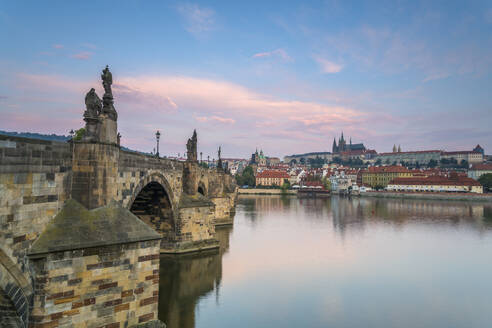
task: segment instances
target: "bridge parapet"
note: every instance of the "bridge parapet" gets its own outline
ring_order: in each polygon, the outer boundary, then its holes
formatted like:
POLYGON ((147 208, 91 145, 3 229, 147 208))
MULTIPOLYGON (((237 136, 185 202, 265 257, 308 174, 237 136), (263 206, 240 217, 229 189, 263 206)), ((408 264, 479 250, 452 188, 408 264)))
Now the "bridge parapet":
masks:
POLYGON ((59 210, 69 195, 72 155, 70 144, 61 142, 38 140, 0 135, 0 247, 23 272, 27 271, 27 260, 25 256, 32 243, 39 235, 51 219, 59 210))

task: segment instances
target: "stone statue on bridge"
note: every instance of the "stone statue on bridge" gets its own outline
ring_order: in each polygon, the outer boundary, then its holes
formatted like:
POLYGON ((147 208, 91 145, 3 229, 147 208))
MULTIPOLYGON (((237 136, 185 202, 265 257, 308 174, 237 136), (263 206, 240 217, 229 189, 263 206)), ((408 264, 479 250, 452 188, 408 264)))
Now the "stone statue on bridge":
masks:
POLYGON ((220 170, 223 168, 221 156, 221 146, 219 146, 218 151, 218 158, 217 169, 220 170))
POLYGON ((112 79, 112 75, 109 69, 108 65, 107 64, 101 75, 102 80, 103 82, 103 86, 105 91, 105 95, 111 95, 112 97, 112 93, 111 86, 113 82, 112 79))
POLYGON ((91 118, 98 117, 101 112, 102 108, 102 102, 101 100, 96 93, 94 88, 91 88, 89 92, 86 94, 85 99, 86 110, 84 113, 84 118, 90 117, 91 118))
POLYGON ((83 116, 86 123, 85 128, 85 133, 83 137, 83 141, 88 141, 90 142, 97 141, 99 136, 99 122, 100 124, 99 116, 101 112, 102 108, 102 102, 96 93, 94 88, 90 88, 92 89, 87 93, 85 97, 85 101, 86 109, 83 116))
POLYGON ((186 146, 187 148, 187 160, 192 162, 196 162, 197 160, 197 134, 195 129, 194 132, 192 136, 192 138, 188 139, 186 146))
POLYGON ((87 142, 99 142, 119 145, 119 140, 117 130, 117 113, 113 104, 113 97, 111 89, 112 82, 113 82, 111 73, 108 66, 106 66, 101 75, 102 82, 105 92, 102 101, 98 96, 93 88, 86 94, 85 101, 86 109, 83 116, 86 123, 85 130, 85 134, 82 141, 87 142))
POLYGON ((102 113, 106 114, 109 118, 115 121, 117 120, 117 113, 114 107, 113 102, 114 104, 113 97, 111 86, 113 82, 112 75, 109 69, 108 64, 102 72, 101 76, 102 82, 105 92, 103 96, 103 106, 102 113))

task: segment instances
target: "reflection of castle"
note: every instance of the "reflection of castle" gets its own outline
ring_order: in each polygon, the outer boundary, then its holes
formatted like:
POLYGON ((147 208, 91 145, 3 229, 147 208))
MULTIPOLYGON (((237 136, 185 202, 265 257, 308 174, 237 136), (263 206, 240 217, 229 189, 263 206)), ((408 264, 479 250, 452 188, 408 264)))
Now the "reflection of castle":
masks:
POLYGON ((349 144, 347 144, 342 132, 341 136, 338 141, 338 145, 337 145, 335 137, 333 141, 332 152, 333 154, 337 154, 342 152, 351 151, 365 151, 366 149, 363 143, 353 144, 351 138, 350 139, 349 144))
POLYGON ((220 244, 219 252, 215 251, 191 254, 180 256, 161 256, 160 263, 159 309, 159 319, 165 323, 168 328, 195 328, 195 309, 200 298, 209 294, 220 287, 222 276, 222 255, 228 251, 229 245, 229 239, 232 228, 226 226, 216 229, 216 236, 220 244))

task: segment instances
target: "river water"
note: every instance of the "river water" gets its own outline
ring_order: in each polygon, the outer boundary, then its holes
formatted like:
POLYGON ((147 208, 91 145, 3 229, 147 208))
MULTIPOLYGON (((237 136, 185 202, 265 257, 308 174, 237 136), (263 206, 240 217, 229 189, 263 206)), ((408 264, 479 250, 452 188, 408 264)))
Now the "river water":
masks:
POLYGON ((364 198, 298 199, 294 197, 266 196, 240 196, 233 226, 218 228, 217 233, 221 246, 219 251, 178 257, 162 257, 160 273, 159 317, 171 328, 182 327, 374 327, 427 327, 440 328, 467 327, 492 327, 492 203, 401 200, 364 198))

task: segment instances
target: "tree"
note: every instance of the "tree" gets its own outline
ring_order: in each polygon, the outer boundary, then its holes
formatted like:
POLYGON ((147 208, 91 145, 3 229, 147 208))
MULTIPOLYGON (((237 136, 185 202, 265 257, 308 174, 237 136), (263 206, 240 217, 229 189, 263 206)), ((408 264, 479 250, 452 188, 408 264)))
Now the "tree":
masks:
POLYGON ((484 191, 492 191, 492 173, 488 173, 480 176, 480 177, 478 180, 483 187, 484 189, 484 191))
POLYGON ((300 164, 304 165, 306 161, 304 157, 303 156, 300 160, 300 164))
POLYGON ((328 177, 328 175, 326 175, 322 180, 323 185, 326 191, 327 190, 331 190, 331 182, 328 177))
POLYGON ((375 163, 375 165, 381 165, 382 163, 382 162, 381 158, 378 158, 375 163))
POLYGON ((247 166, 243 171, 241 175, 236 175, 236 180, 238 185, 242 185, 255 186, 255 177, 253 169, 251 166, 247 166))
POLYGON ((82 140, 82 138, 85 134, 85 128, 81 128, 77 130, 76 129, 75 134, 73 138, 74 141, 78 141, 82 140))
POLYGON ((432 159, 428 162, 428 167, 433 168, 435 168, 437 165, 438 164, 436 160, 432 159))
POLYGON ((468 163, 469 162, 463 159, 460 164, 460 167, 463 168, 467 168, 469 167, 468 163))
POLYGON ((281 187, 282 192, 285 193, 290 187, 291 186, 289 180, 287 179, 285 179, 284 182, 281 187))

